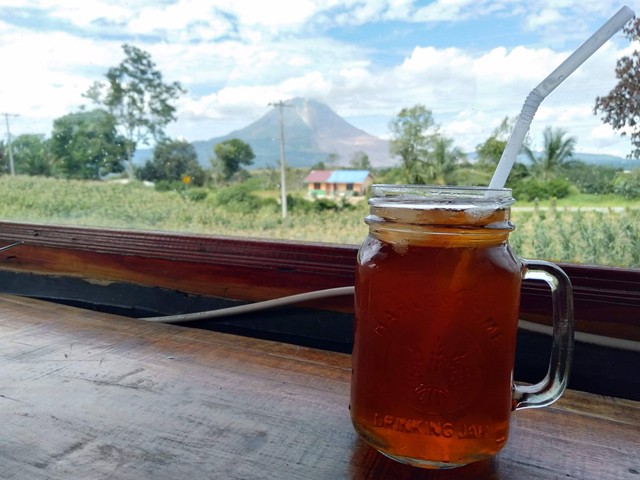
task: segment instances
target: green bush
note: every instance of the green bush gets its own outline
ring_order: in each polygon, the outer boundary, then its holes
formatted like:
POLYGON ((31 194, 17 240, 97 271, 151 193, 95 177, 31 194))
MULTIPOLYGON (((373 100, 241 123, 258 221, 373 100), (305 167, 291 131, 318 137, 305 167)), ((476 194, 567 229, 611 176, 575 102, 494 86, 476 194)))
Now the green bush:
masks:
POLYGON ((640 198, 640 168, 637 168, 629 172, 621 172, 613 179, 613 189, 614 193, 622 195, 628 198, 640 198))
POLYGON ((184 187, 184 183, 179 180, 159 180, 154 183, 155 190, 160 192, 175 191, 182 189, 184 187))
POLYGON ((576 185, 581 193, 594 194, 608 194, 613 193, 614 189, 613 184, 613 180, 619 172, 619 169, 607 166, 593 165, 588 165, 583 162, 577 161, 564 171, 564 178, 568 181, 576 185))
POLYGON ((532 201, 536 199, 541 200, 556 198, 558 199, 567 197, 571 190, 572 184, 566 180, 561 178, 556 178, 548 181, 541 181, 534 179, 521 180, 513 185, 513 195, 517 200, 532 201))
POLYGON ((328 198, 317 198, 314 200, 308 200, 299 196, 287 195, 288 209, 294 212, 308 213, 315 212, 321 212, 332 211, 336 212, 348 210, 352 210, 353 206, 344 198, 340 198, 336 200, 328 198))
POLYGON ((208 196, 208 190, 201 188, 190 188, 186 190, 186 196, 190 201, 199 202, 205 200, 208 196))
POLYGON ((216 193, 215 198, 215 204, 222 206, 231 211, 239 213, 251 213, 268 205, 273 205, 274 202, 263 200, 255 194, 253 188, 249 185, 244 183, 242 184, 236 184, 219 189, 216 193))

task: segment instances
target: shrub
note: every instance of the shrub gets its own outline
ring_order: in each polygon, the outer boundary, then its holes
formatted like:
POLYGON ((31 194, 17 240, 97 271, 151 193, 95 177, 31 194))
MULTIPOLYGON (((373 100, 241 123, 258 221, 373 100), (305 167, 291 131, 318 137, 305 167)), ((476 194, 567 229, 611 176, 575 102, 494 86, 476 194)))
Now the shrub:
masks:
POLYGON ((541 200, 555 198, 564 198, 568 196, 571 190, 572 184, 566 180, 560 178, 556 178, 548 181, 541 181, 534 179, 529 179, 520 181, 514 184, 513 189, 514 198, 521 200, 530 201, 537 199, 541 200))
POLYGON ((195 188, 197 189, 188 189, 186 192, 186 197, 191 201, 197 202, 202 201, 206 199, 208 195, 208 191, 205 189, 199 188, 195 188))
POLYGON ((271 202, 266 202, 253 193, 253 189, 248 184, 236 184, 219 189, 216 193, 215 198, 215 203, 237 213, 250 213, 257 210, 271 202))
POLYGON ((589 165, 578 161, 570 167, 565 170, 564 174, 564 178, 578 187, 580 193, 595 194, 606 194, 613 193, 613 180, 619 172, 619 169, 607 166, 593 165, 589 165))
POLYGON ((640 168, 637 168, 629 172, 621 172, 613 179, 613 189, 614 193, 622 195, 628 198, 640 198, 640 168))

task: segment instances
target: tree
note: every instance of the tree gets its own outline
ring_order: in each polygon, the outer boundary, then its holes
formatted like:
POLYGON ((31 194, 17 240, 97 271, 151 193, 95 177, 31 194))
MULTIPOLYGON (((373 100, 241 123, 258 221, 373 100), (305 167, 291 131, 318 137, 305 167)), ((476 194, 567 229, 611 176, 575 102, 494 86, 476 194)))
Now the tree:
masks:
POLYGON ((368 156, 365 152, 360 151, 356 151, 353 155, 349 163, 350 166, 355 169, 366 170, 371 170, 372 166, 368 156))
POLYGON ((193 145, 186 141, 180 140, 163 139, 154 147, 152 159, 147 161, 143 167, 137 173, 137 177, 143 180, 156 181, 166 180, 167 181, 179 181, 189 176, 191 183, 201 186, 204 182, 205 174, 197 159, 197 155, 193 145))
POLYGON ((560 174, 562 170, 571 165, 576 142, 575 137, 567 137, 567 131, 562 128, 556 128, 546 127, 543 133, 544 143, 542 154, 538 156, 527 146, 523 147, 524 152, 530 160, 532 165, 531 169, 533 173, 540 175, 542 180, 549 180, 560 174))
POLYGON ((110 68, 106 74, 107 82, 95 82, 84 95, 98 105, 103 107, 113 115, 119 130, 126 137, 126 157, 130 177, 133 173, 132 158, 138 144, 153 139, 159 142, 164 136, 164 129, 168 124, 176 119, 176 108, 172 103, 180 94, 185 92, 179 82, 165 83, 161 74, 152 60, 150 54, 132 45, 124 44, 122 48, 126 58, 116 67, 110 68))
POLYGON ((620 169, 604 165, 587 164, 577 160, 572 163, 570 167, 563 172, 563 178, 578 187, 580 192, 590 194, 608 194, 614 192, 614 187, 613 183, 616 176, 620 173, 620 169))
POLYGON ((501 157, 505 149, 512 131, 515 124, 516 118, 510 118, 506 115, 498 127, 494 129, 490 137, 483 143, 476 146, 476 150, 479 166, 494 170, 498 164, 501 157))
POLYGON ((52 136, 50 140, 50 151, 58 164, 62 173, 68 178, 85 179, 98 179, 104 175, 123 171, 122 163, 127 154, 126 147, 127 140, 117 133, 115 120, 113 116, 104 110, 97 109, 89 112, 81 112, 69 114, 54 120, 52 136))
POLYGON ((445 185, 451 183, 450 178, 456 167, 466 156, 461 149, 453 145, 453 140, 440 135, 436 135, 433 140, 433 149, 429 154, 424 165, 424 178, 428 183, 440 185, 445 185))
POLYGON ((431 111, 422 105, 417 105, 410 108, 403 108, 396 117, 390 123, 392 138, 390 142, 390 154, 400 156, 403 181, 407 183, 425 183, 421 170, 421 162, 425 161, 433 148, 436 126, 433 120, 431 111))
MULTIPOLYGON (((629 157, 634 158, 640 158, 640 52, 637 48, 629 55, 618 59, 615 71, 618 82, 608 95, 596 98, 594 110, 594 114, 601 114, 601 120, 610 125, 624 137, 629 132, 632 148, 629 157)), ((623 28, 624 35, 632 42, 640 41, 640 17, 638 17, 623 28)))
POLYGON ((54 163, 53 158, 49 150, 49 145, 42 134, 22 134, 13 139, 12 144, 12 149, 16 172, 20 174, 47 176, 52 176, 54 172, 54 163))
POLYGON ((242 166, 248 166, 252 164, 255 156, 250 145, 239 139, 234 138, 217 144, 214 147, 215 158, 212 161, 213 170, 219 173, 222 180, 228 182, 235 175, 242 171, 242 166))
POLYGON ((0 140, 0 175, 4 174, 8 172, 9 172, 9 168, 10 168, 8 160, 8 156, 6 153, 6 147, 4 141, 5 140, 0 140))

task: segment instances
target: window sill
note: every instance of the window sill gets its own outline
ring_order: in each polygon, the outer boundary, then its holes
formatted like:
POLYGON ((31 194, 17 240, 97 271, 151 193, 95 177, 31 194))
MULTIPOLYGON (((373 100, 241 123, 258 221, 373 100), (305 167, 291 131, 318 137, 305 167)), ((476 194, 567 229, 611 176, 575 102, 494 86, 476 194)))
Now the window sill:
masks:
MULTIPOLYGON (((24 245, 2 252, 0 269, 14 271, 82 278, 94 282, 124 282, 166 288, 183 292, 244 301, 257 301, 321 289, 353 285, 357 246, 322 244, 157 232, 92 228, 10 222, 0 222, 0 242, 24 241, 24 245)), ((640 341, 640 270, 569 264, 561 264, 573 283, 576 323, 577 330, 586 333, 640 341)), ((532 282, 524 282, 522 294, 521 317, 526 320, 547 325, 550 299, 546 287, 532 282)), ((337 298, 329 302, 317 302, 311 306, 338 312, 352 312, 351 298, 337 298)))

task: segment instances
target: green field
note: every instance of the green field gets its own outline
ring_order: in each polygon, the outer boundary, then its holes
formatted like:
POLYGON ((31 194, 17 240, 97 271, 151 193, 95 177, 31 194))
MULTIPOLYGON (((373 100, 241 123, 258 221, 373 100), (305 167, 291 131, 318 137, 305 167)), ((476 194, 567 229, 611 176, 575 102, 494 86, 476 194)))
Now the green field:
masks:
MULTIPOLYGON (((359 244, 368 232, 363 220, 368 209, 365 201, 346 208, 320 211, 301 207, 303 194, 298 191, 296 206, 292 207, 287 218, 283 220, 275 200, 252 209, 229 209, 218 204, 215 191, 203 191, 207 197, 174 191, 160 192, 136 182, 127 184, 5 175, 0 178, 0 219, 5 220, 178 232, 336 243, 359 244)), ((521 257, 580 263, 640 267, 640 202, 609 196, 604 197, 580 195, 564 199, 556 204, 515 204, 512 217, 518 228, 511 236, 511 245, 521 257)), ((275 192, 261 192, 255 196, 278 198, 275 192)))

